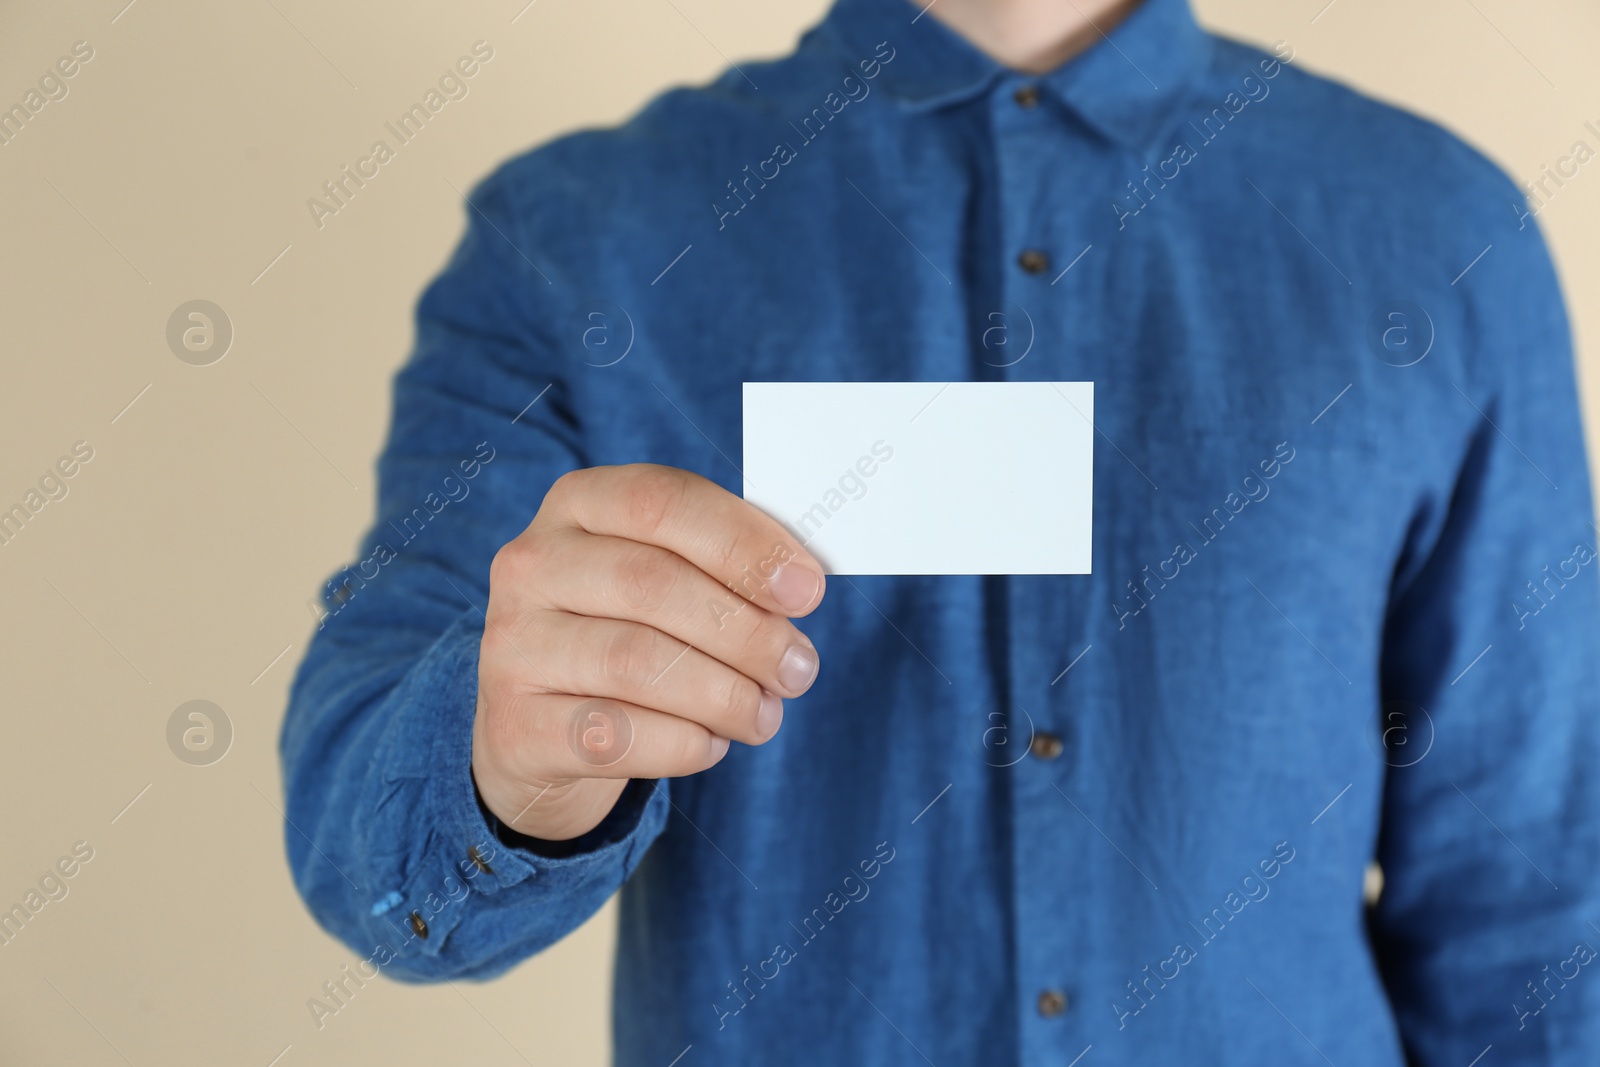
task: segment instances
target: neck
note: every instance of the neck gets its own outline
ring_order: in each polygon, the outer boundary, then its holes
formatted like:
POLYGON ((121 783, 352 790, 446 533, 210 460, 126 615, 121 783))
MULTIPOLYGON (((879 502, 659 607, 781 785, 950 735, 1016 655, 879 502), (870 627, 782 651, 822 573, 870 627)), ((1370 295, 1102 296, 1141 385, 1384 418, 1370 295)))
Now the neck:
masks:
POLYGON ((915 0, 918 6, 968 40, 974 46, 1006 67, 1030 73, 1046 73, 1097 43, 1140 4, 1141 0, 1026 0, 934 0, 931 7, 915 0))

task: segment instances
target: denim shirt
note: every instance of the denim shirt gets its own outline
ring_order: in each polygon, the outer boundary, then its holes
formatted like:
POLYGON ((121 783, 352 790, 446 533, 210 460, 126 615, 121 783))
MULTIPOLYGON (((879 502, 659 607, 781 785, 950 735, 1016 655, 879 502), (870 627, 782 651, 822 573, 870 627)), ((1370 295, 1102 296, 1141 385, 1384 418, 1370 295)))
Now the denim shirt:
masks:
POLYGON ((1595 1063, 1600 1029, 1600 808, 1595 537, 1567 323, 1548 254, 1518 187, 1450 133, 1304 70, 1290 41, 1264 51, 1202 31, 1183 0, 1148 0, 1090 50, 1039 78, 1004 69, 904 0, 841 0, 788 58, 736 66, 708 86, 667 92, 622 126, 566 136, 508 161, 471 193, 466 237, 419 303, 415 352, 395 382, 393 428, 378 464, 378 514, 358 557, 312 603, 318 629, 296 679, 282 738, 291 868, 312 914, 373 969, 407 981, 492 977, 562 938, 621 889, 613 1032, 618 1063, 1299 1064, 1462 1066, 1595 1063), (738 493, 743 381, 968 381, 1095 382, 1092 575, 837 577, 804 628, 821 654, 821 674, 773 739, 688 779, 632 782, 602 826, 570 844, 535 843, 498 828, 474 794, 469 748, 491 557, 528 524, 554 479, 575 467, 649 461, 693 470, 738 493), (1363 886, 1376 860, 1385 888, 1370 907, 1363 886))

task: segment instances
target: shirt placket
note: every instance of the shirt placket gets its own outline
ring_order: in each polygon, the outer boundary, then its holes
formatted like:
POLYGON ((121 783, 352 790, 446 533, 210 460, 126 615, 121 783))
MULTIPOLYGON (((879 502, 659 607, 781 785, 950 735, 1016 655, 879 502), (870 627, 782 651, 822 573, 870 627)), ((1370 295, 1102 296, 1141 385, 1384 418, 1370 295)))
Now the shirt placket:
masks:
MULTIPOLYGON (((1096 858, 1086 836, 1095 832, 1070 799, 1070 780, 1083 766, 1074 694, 1083 691, 1072 676, 1086 665, 1064 667, 1087 646, 1082 595, 1088 578, 1015 576, 1002 578, 1007 626, 1008 718, 1016 762, 1007 768, 1013 815, 1012 842, 1016 1011, 1024 1063, 1067 1065, 1084 1050, 1090 1029, 1072 946, 1091 942, 1083 928, 1094 908, 1083 895, 1095 881, 1081 875, 1096 858)), ((1060 170, 1078 134, 1057 102, 1036 81, 1019 74, 999 80, 989 99, 997 178, 1001 295, 1007 335, 1003 358, 996 358, 994 345, 983 346, 987 369, 1002 380, 1092 380, 1092 369, 1071 348, 1072 316, 1079 311, 1063 283, 1078 266, 1088 226, 1086 197, 1072 195, 1072 178, 1060 170)), ((1062 418, 1085 418, 1062 397, 1062 418)))

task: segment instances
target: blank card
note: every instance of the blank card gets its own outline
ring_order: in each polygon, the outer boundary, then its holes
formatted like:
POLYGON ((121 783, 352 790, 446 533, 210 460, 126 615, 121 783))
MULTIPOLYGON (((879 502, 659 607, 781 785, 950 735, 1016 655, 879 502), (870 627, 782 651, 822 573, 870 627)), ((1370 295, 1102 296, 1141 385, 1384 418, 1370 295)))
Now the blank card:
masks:
POLYGON ((743 385, 743 497, 784 525, 833 575, 1088 574, 1092 567, 1093 382, 817 383, 760 383, 743 385))

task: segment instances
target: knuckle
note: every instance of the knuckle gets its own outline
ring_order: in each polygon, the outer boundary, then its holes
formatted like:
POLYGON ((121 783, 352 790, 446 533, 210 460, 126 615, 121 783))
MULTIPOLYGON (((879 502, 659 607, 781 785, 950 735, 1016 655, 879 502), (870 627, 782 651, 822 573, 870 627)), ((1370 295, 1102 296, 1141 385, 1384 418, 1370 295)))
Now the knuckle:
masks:
POLYGON ((542 691, 530 690, 520 679, 503 676, 485 676, 480 680, 481 698, 475 729, 481 734, 487 756, 505 777, 522 780, 547 774, 560 763, 558 755, 563 736, 561 723, 549 696, 542 691))
POLYGON ((677 579, 677 567, 667 554, 654 550, 642 549, 631 553, 618 566, 614 577, 616 598, 624 608, 645 613, 652 613, 660 609, 670 595, 677 579))
POLYGON ((520 675, 529 659, 523 638, 535 632, 543 625, 543 611, 530 606, 499 601, 492 597, 485 616, 482 643, 482 655, 486 662, 495 664, 512 677, 520 675))
POLYGON ((733 587, 747 596, 751 595, 751 587, 753 583, 753 572, 748 565, 746 546, 747 538, 742 530, 732 529, 718 537, 713 547, 713 556, 720 575, 726 576, 733 587))
POLYGON ((506 620, 504 638, 511 651, 521 656, 527 655, 519 645, 515 639, 534 633, 539 626, 543 615, 542 611, 530 608, 520 608, 510 612, 506 620))
POLYGON ((495 554, 491 561, 489 572, 491 589, 497 589, 512 583, 521 568, 523 549, 521 543, 522 539, 518 538, 503 545, 495 554))
POLYGON ((564 766, 567 762, 563 757, 566 746, 566 716, 559 713, 560 701, 541 700, 526 703, 517 712, 518 722, 508 731, 515 739, 515 747, 509 751, 509 763, 521 777, 536 777, 549 773, 552 768, 564 766))
POLYGON ((601 652, 600 667, 607 679, 631 682, 647 676, 654 650, 654 642, 642 637, 630 628, 620 628, 617 632, 605 638, 601 652))
POLYGON ((501 546, 490 562, 489 574, 491 590, 504 590, 513 588, 527 581, 528 577, 544 564, 548 551, 542 540, 525 533, 501 546))
POLYGON ((674 762, 683 767, 702 767, 708 764, 709 758, 711 732, 702 727, 691 724, 692 728, 678 732, 673 754, 674 762))
POLYGON ((583 487, 591 477, 586 469, 579 468, 564 473, 553 482, 545 497, 545 502, 561 508, 574 496, 581 493, 583 487))
POLYGON ((736 654, 739 658, 744 659, 761 650, 765 643, 762 639, 763 625, 758 624, 744 626, 739 633, 736 654))
POLYGON ((503 765, 515 762, 512 757, 522 749, 527 737, 526 725, 522 717, 513 708, 514 701, 508 699, 509 695, 503 688, 497 686, 497 690, 486 694, 487 698, 482 713, 484 737, 489 749, 503 765))
POLYGON ((712 695, 713 705, 725 720, 742 725, 752 720, 760 700, 760 692, 757 684, 744 676, 730 672, 729 676, 715 683, 712 695))
POLYGON ((739 636, 737 655, 742 660, 776 661, 788 645, 783 630, 792 628, 786 623, 780 623, 756 615, 751 622, 746 624, 739 636))
POLYGON ((494 667, 497 674, 503 674, 502 666, 506 663, 506 657, 512 650, 504 622, 514 613, 507 611, 503 606, 490 601, 485 618, 480 653, 481 662, 485 668, 494 667))
POLYGON ((630 466, 623 491, 625 506, 630 528, 646 535, 655 534, 688 489, 688 480, 683 471, 659 465, 641 464, 630 466))

